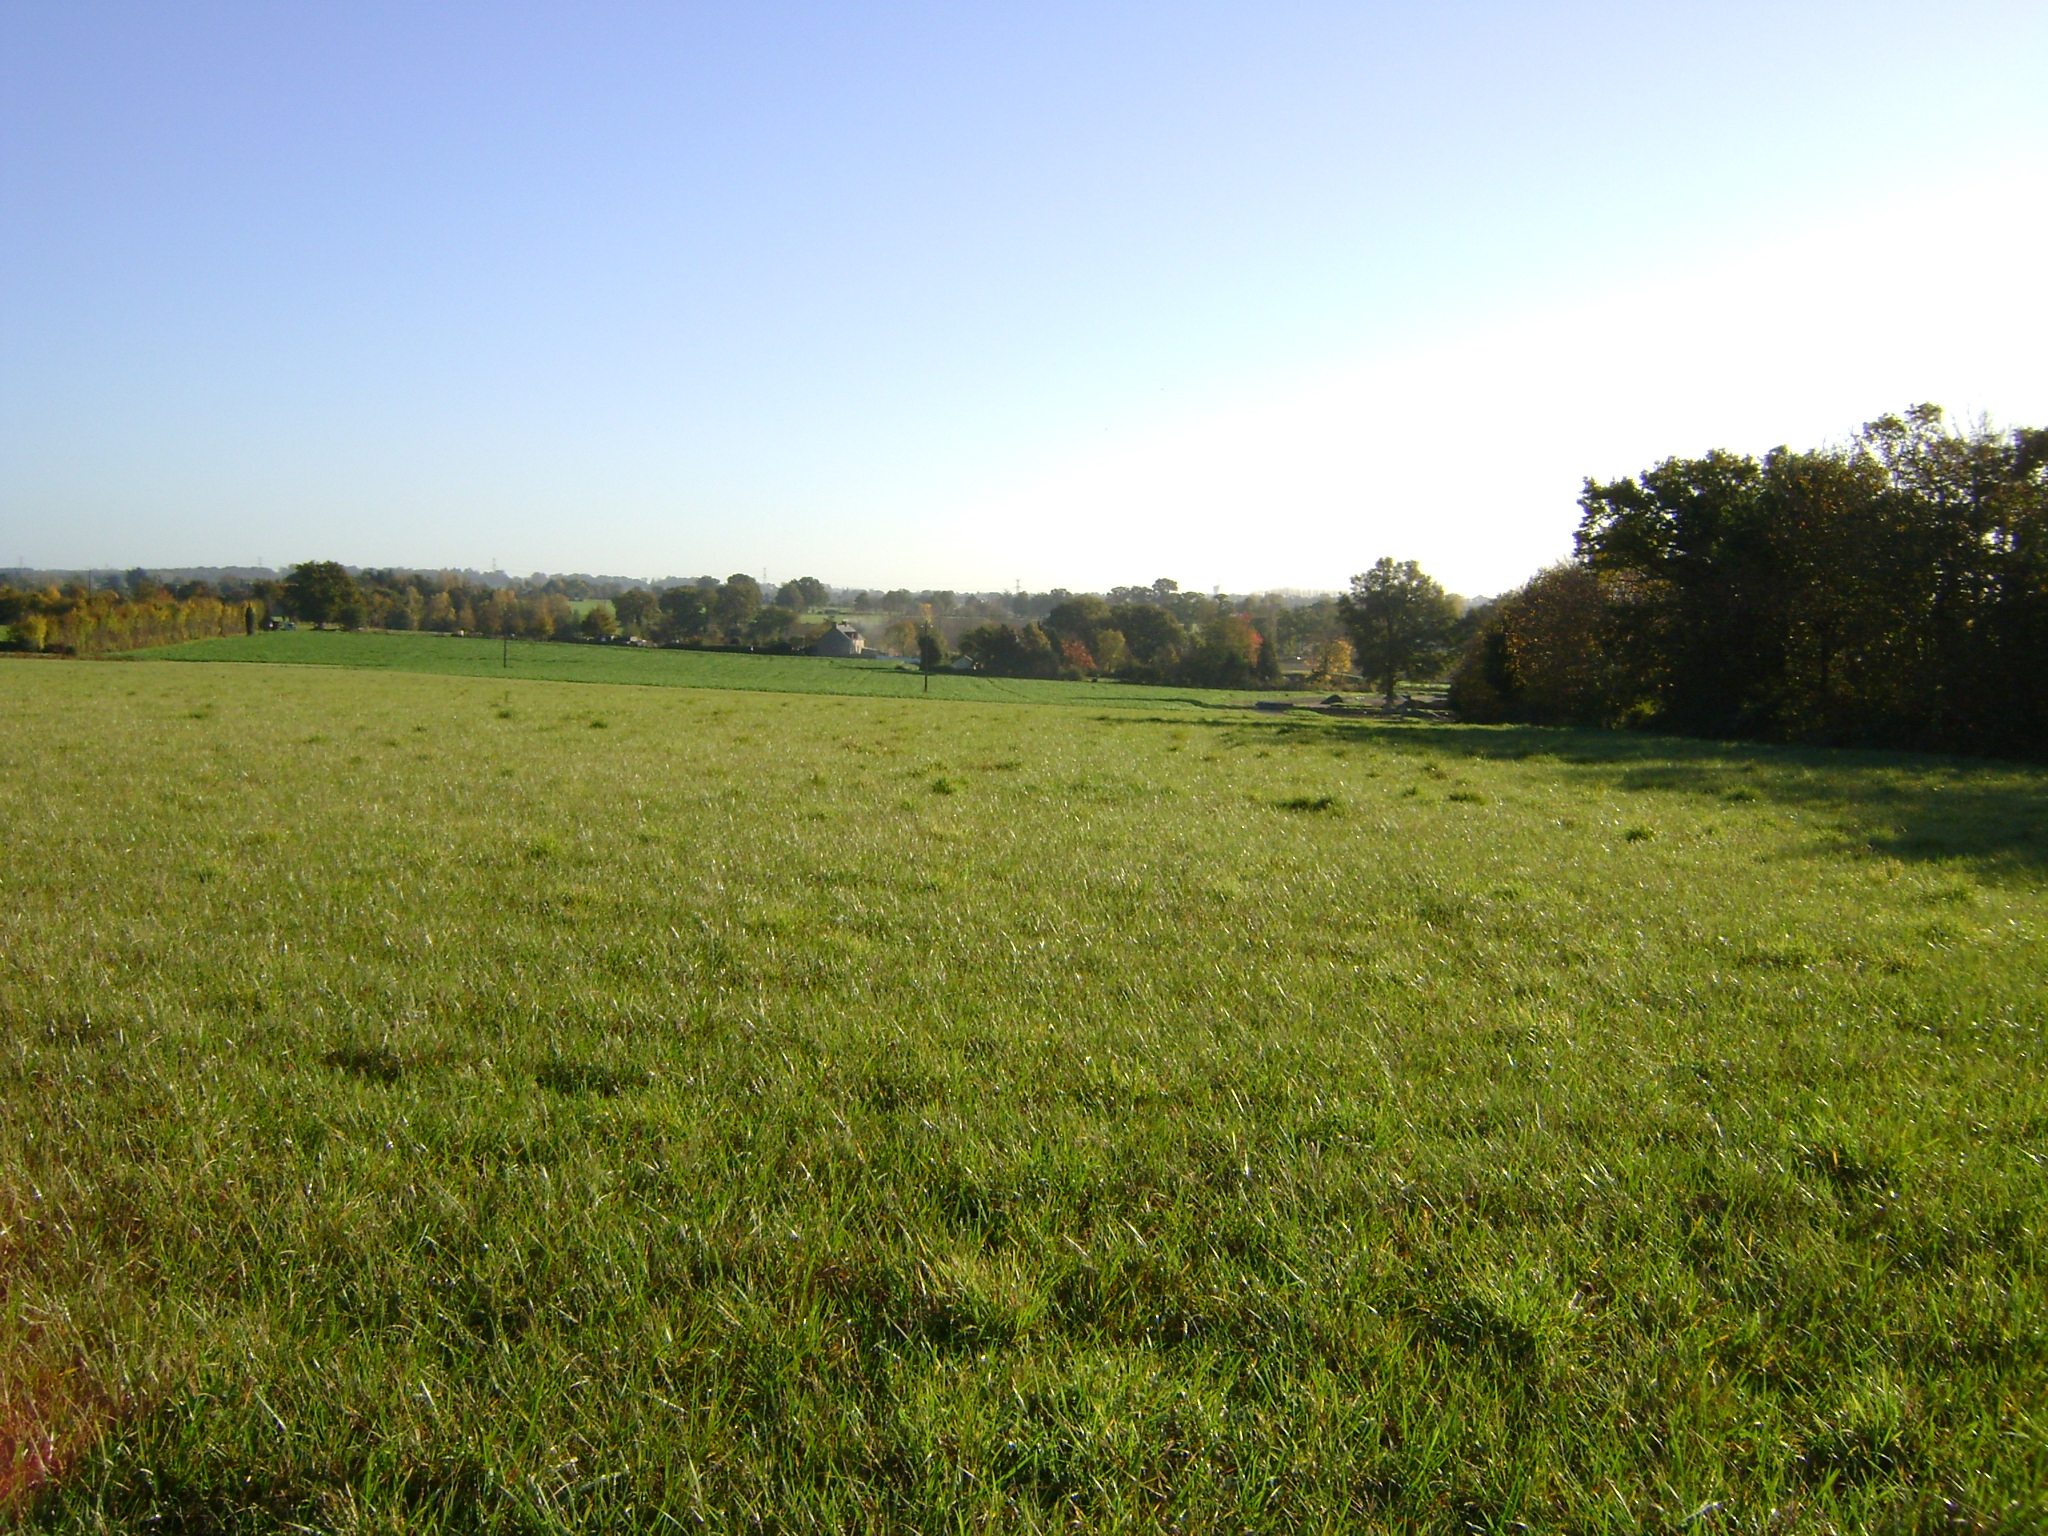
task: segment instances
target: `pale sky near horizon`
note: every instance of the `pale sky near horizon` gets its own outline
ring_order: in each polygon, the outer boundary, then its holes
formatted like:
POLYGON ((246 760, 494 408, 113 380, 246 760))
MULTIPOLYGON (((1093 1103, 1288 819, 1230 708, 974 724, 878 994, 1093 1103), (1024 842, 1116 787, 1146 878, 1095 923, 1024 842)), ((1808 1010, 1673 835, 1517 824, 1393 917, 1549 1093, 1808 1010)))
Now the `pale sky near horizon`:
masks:
POLYGON ((0 565, 355 564, 692 575, 741 569, 855 585, 1096 589, 1168 575, 1193 588, 1335 587, 1380 554, 1418 558, 1455 591, 1497 592, 1569 550, 1581 478, 1631 473, 1669 454, 1839 440, 1868 418, 1925 399, 2012 425, 2048 422, 2048 8, 2037 4, 1111 4, 121 4, 48 2, 0 9, 0 565))

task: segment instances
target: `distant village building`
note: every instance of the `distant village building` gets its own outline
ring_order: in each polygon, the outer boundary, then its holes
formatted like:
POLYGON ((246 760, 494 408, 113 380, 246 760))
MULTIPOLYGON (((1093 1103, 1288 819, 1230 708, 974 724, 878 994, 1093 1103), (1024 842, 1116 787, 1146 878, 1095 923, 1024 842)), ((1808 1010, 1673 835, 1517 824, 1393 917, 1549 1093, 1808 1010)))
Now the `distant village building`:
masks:
POLYGON ((830 657, 850 657, 862 655, 866 648, 864 637, 858 629, 850 623, 842 621, 835 624, 822 635, 813 648, 814 654, 830 657))

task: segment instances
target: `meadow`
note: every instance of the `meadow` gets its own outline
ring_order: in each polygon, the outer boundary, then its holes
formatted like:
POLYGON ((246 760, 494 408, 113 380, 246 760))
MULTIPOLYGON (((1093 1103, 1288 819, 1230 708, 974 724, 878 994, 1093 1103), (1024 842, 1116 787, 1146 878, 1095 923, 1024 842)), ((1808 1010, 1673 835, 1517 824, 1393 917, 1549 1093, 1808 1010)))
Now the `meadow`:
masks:
POLYGON ((2048 775, 2000 763, 1746 748, 1627 735, 1146 709, 294 666, 0 661, 0 1521, 46 1531, 2032 1531, 2048 1520, 2048 1113, 2041 977, 2048 972, 2048 775))
POLYGON ((435 634, 321 631, 306 629, 192 642, 141 653, 154 658, 434 672, 465 676, 860 696, 1085 705, 1097 708, 1207 708, 1244 702, 1253 694, 1193 688, 992 677, 940 672, 927 678, 907 664, 882 658, 835 658, 492 639, 435 634))

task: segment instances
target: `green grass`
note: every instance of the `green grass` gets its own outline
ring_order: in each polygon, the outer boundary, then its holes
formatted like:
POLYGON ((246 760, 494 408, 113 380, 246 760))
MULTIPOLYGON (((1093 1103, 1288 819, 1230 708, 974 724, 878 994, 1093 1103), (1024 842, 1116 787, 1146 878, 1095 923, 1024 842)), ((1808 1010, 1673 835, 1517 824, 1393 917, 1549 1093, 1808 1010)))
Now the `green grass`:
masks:
POLYGON ((941 673, 928 680, 895 661, 513 641, 416 633, 355 633, 307 629, 193 642, 133 654, 154 659, 338 666, 365 669, 428 672, 502 679, 532 679, 771 692, 1081 705, 1117 708, 1210 708, 1244 701, 1256 695, 1218 690, 1001 678, 941 673))
POLYGON ((2041 977, 2048 972, 2048 780, 2036 770, 1523 730, 596 685, 323 668, 140 663, 0 665, 0 1468, 23 1526, 66 1531, 1826 1531, 2040 1529, 2048 1474, 2048 1116, 2041 977))

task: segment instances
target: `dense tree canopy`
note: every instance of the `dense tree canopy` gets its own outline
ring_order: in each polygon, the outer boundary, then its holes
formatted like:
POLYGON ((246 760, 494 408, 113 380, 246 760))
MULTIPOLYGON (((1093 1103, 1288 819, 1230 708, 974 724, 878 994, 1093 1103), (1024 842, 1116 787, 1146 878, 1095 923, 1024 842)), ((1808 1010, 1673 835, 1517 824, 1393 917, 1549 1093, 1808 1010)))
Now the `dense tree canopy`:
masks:
POLYGON ((1923 406, 1869 423, 1849 444, 1809 452, 1779 448, 1760 460, 1723 452, 1663 462, 1635 477, 1585 484, 1576 562, 1542 575, 1492 607, 1457 671, 1458 707, 1477 718, 1590 721, 1637 720, 1691 733, 2039 755, 2048 749, 2048 431, 1951 430, 1938 407, 1923 406))
POLYGON ((743 635, 763 604, 762 594, 758 581, 743 572, 728 576, 715 594, 712 607, 714 620, 725 633, 736 636, 743 635))
POLYGON ((362 608, 363 598, 355 580, 341 564, 331 561, 309 561, 295 565, 287 575, 284 584, 285 609, 295 617, 316 624, 338 623, 348 610, 362 608))
POLYGON ((6 626, 8 647, 27 652, 57 651, 81 655, 101 654, 189 640, 243 634, 246 626, 265 617, 266 601, 247 593, 227 598, 201 583, 186 583, 176 592, 155 581, 141 587, 130 581, 127 591, 73 583, 28 592, 0 585, 0 626, 6 626))
POLYGON ((627 634, 640 634, 658 612, 658 601, 655 594, 636 587, 616 595, 611 601, 618 625, 627 634))
POLYGON ((685 643, 702 640, 710 628, 713 614, 712 601, 713 590, 699 585, 681 585, 666 589, 659 596, 659 632, 663 638, 672 642, 685 643))
POLYGON ((824 607, 829 598, 829 590, 823 582, 814 577, 806 576, 784 583, 776 594, 775 604, 801 614, 824 607))
POLYGON ((1018 676, 1095 677, 1201 685, 1270 686, 1280 681, 1280 662, 1339 632, 1334 601, 1281 594, 1232 598, 1182 589, 1171 579, 1114 589, 1110 597, 1067 590, 959 593, 946 590, 839 593, 814 576, 785 581, 768 602, 758 579, 741 573, 647 583, 583 575, 479 576, 468 572, 348 568, 321 560, 295 567, 288 581, 224 580, 220 586, 132 569, 91 601, 96 611, 112 604, 133 617, 101 623, 67 618, 74 600, 17 593, 5 599, 22 611, 0 646, 103 649, 156 642, 136 637, 214 632, 215 610, 172 624, 163 605, 202 597, 232 604, 254 599, 264 611, 349 627, 577 642, 627 637, 668 645, 807 651, 824 631, 823 612, 850 613, 885 653, 917 655, 919 629, 929 627, 942 646, 962 651, 983 671, 1018 676))

